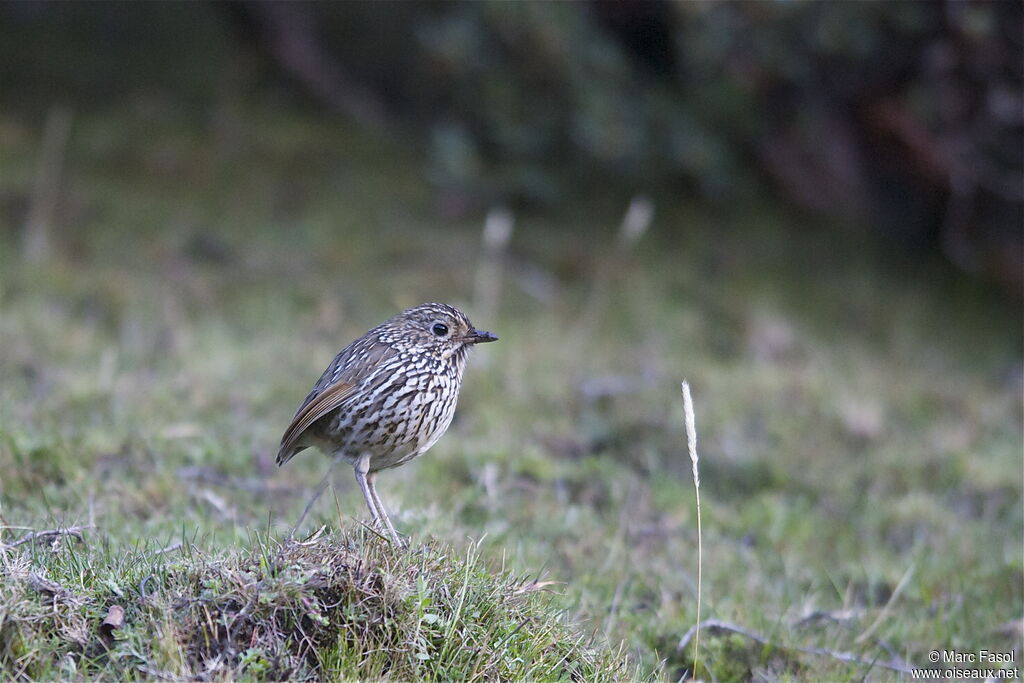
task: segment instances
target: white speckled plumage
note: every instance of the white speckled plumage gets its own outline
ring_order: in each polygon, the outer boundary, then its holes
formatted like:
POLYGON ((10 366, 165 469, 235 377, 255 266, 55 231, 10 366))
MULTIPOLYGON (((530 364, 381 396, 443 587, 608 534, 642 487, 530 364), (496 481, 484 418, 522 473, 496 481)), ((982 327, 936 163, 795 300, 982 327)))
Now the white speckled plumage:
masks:
POLYGON ((306 447, 314 446, 330 455, 354 465, 371 513, 394 534, 393 528, 374 491, 373 479, 377 471, 401 465, 429 450, 446 431, 454 415, 469 348, 477 343, 497 340, 493 334, 476 330, 462 311, 445 304, 428 303, 406 310, 376 327, 340 351, 303 401, 283 436, 276 460, 280 466, 306 447))

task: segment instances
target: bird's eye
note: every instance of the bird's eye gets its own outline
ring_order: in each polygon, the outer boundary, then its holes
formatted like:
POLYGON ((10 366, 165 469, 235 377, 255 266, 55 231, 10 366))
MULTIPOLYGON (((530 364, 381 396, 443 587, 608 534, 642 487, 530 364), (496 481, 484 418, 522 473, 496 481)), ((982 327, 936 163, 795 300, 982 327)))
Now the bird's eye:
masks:
POLYGON ((442 323, 438 322, 432 326, 432 332, 437 336, 442 337, 448 334, 449 330, 448 326, 442 323))

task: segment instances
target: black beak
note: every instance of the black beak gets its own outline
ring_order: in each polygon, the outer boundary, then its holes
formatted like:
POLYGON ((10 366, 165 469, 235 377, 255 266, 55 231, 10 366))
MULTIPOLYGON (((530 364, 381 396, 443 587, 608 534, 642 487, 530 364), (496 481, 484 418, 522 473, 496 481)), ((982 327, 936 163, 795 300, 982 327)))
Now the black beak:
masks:
POLYGON ((497 341, 498 337, 490 332, 486 331, 480 331, 472 328, 462 339, 465 343, 472 344, 483 343, 497 341))

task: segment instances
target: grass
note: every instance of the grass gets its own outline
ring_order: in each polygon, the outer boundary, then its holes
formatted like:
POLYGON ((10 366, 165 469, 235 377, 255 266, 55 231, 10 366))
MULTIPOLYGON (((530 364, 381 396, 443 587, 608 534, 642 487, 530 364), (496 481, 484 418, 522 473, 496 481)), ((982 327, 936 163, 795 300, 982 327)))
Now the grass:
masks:
POLYGON ((36 127, 9 113, 0 126, 0 459, 0 670, 9 678, 119 677, 485 679, 677 679, 693 667, 693 649, 677 647, 696 619, 696 513, 678 391, 682 378, 692 385, 701 443, 703 550, 702 616, 759 634, 770 646, 724 628, 706 628, 700 638, 701 673, 708 679, 882 680, 899 676, 879 664, 925 665, 931 649, 1012 651, 1019 667, 1023 585, 1021 305, 961 280, 926 258, 907 262, 848 232, 828 231, 770 205, 714 210, 652 191, 657 211, 651 230, 626 254, 617 254, 615 231, 628 197, 609 196, 518 217, 493 318, 473 320, 502 338, 472 354, 455 424, 429 455, 381 477, 379 487, 413 550, 395 551, 358 525, 368 514, 345 468, 308 518, 304 535, 328 527, 310 546, 287 542, 286 536, 328 463, 310 451, 280 470, 272 464, 277 439, 300 400, 337 349, 388 315, 425 299, 469 303, 481 255, 480 218, 441 219, 416 165, 398 143, 366 138, 288 110, 220 111, 214 128, 142 103, 116 114, 79 116, 71 132, 51 261, 34 266, 19 258, 21 221, 38 151, 36 127), (10 545, 29 531, 92 524, 83 536, 10 545), (123 626, 100 628, 114 603, 125 610, 123 626), (811 650, 855 654, 852 663, 811 650))
POLYGON ((103 675, 121 678, 303 680, 331 679, 460 680, 612 680, 629 675, 624 658, 594 646, 552 617, 551 599, 538 592, 539 584, 504 571, 495 575, 482 564, 473 544, 461 558, 435 543, 401 551, 368 531, 358 530, 348 535, 320 533, 307 541, 276 541, 255 532, 246 551, 214 557, 186 541, 172 561, 158 551, 138 549, 122 554, 109 545, 89 543, 82 549, 40 548, 5 559, 3 597, 5 607, 4 656, 7 674, 13 679, 76 678, 103 675), (116 627, 101 625, 115 604, 125 616, 116 627))

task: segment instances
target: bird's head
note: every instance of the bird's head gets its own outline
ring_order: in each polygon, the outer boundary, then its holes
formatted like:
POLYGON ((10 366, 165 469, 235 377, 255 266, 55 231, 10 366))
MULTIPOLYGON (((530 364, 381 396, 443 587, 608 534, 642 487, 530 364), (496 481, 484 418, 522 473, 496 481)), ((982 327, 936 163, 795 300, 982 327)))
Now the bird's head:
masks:
POLYGON ((385 324, 393 343, 401 347, 406 346, 424 353, 435 355, 445 360, 460 352, 464 354, 474 344, 496 341, 498 337, 489 332, 476 329, 465 314, 456 308, 446 304, 436 303, 426 303, 406 310, 395 316, 385 324))

